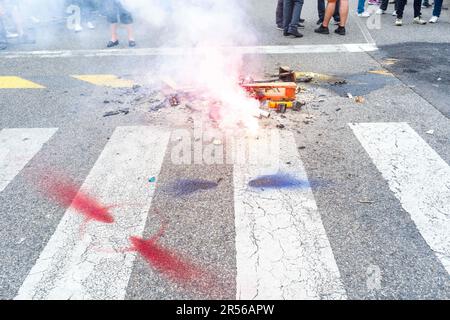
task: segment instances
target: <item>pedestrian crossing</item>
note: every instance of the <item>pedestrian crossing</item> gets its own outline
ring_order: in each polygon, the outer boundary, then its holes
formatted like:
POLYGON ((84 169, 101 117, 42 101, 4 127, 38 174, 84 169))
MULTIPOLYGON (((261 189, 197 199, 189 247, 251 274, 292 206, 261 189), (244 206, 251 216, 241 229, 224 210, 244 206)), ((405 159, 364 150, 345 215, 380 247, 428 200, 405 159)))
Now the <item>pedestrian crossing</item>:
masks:
MULTIPOLYGON (((316 202, 315 196, 293 134, 284 130, 260 131, 257 139, 250 136, 235 145, 235 154, 247 153, 264 159, 244 158, 244 162, 236 158, 233 162, 233 176, 235 231, 236 278, 229 281, 235 281, 237 299, 347 299, 348 294, 316 202)), ((36 261, 31 262, 30 269, 17 291, 16 299, 125 299, 136 253, 124 251, 129 245, 129 236, 143 236, 146 221, 158 184, 148 184, 148 177, 158 177, 170 148, 170 131, 152 126, 133 126, 116 128, 78 192, 87 193, 94 190, 98 200, 113 211, 114 223, 106 224, 86 220, 75 212, 73 205, 69 207, 36 261)), ((411 217, 420 233, 449 274, 450 245, 448 237, 450 229, 450 167, 407 123, 354 123, 348 125, 405 210, 411 217)), ((57 128, 29 129, 13 129, 0 130, 0 192, 4 191, 17 175, 40 151, 45 143, 50 144, 57 128)))
POLYGON ((25 166, 39 151, 42 147, 53 135, 58 130, 54 128, 37 128, 33 129, 27 128, 22 129, 4 129, 0 131, 0 192, 2 192, 7 186, 25 166))

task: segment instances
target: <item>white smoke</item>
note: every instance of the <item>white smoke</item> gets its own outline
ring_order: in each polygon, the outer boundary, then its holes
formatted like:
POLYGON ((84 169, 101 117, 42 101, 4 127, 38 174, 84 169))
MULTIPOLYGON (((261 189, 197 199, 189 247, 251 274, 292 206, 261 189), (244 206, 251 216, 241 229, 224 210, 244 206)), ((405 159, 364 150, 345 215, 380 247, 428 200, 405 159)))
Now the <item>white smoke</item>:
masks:
POLYGON ((248 97, 244 91, 239 85, 239 79, 244 73, 243 56, 235 48, 239 45, 256 43, 255 33, 250 25, 248 16, 242 2, 237 0, 122 0, 123 4, 132 12, 138 14, 138 20, 144 20, 150 25, 157 28, 164 28, 167 38, 163 45, 169 47, 186 48, 185 53, 182 59, 176 59, 170 56, 162 57, 160 63, 159 74, 168 74, 185 84, 202 88, 215 100, 221 103, 220 114, 222 119, 219 125, 229 128, 241 123, 254 131, 257 127, 257 121, 254 115, 258 112, 259 102, 248 97))

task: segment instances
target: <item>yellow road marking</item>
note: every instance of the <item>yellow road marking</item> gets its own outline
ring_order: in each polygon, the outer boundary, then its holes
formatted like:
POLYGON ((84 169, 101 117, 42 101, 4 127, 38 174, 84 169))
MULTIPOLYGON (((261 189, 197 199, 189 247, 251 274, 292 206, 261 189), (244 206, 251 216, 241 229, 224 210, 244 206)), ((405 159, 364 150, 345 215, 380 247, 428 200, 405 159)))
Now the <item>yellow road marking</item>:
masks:
POLYGON ((15 76, 0 76, 0 89, 40 89, 45 88, 45 87, 25 79, 15 76))
POLYGON ((388 76, 393 76, 391 77, 395 76, 390 72, 386 70, 380 69, 382 70, 373 70, 369 71, 369 73, 381 75, 388 76))
POLYGON ((98 75, 72 75, 72 77, 77 79, 83 81, 99 86, 118 88, 128 88, 133 87, 134 83, 133 81, 129 80, 121 79, 114 75, 100 74, 96 74, 98 75))

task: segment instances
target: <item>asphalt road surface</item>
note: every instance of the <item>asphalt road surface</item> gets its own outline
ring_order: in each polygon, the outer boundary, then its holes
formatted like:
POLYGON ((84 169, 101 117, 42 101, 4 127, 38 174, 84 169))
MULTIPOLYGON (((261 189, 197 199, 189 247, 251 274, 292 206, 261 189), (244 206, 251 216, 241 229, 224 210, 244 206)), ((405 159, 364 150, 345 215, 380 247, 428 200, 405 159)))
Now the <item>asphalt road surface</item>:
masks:
MULTIPOLYGON (((254 136, 235 132, 233 137, 260 157, 269 166, 222 161, 173 161, 185 133, 191 143, 183 152, 195 151, 201 106, 183 101, 176 107, 164 106, 158 83, 161 59, 177 64, 185 58, 172 46, 170 29, 137 29, 138 48, 106 51, 107 24, 99 17, 97 29, 74 34, 61 25, 37 27, 35 45, 20 45, 13 42, 0 58, 0 299, 426 299, 450 299, 450 39, 448 10, 444 10, 438 25, 412 25, 412 5, 408 5, 403 28, 395 27, 390 13, 368 22, 356 16, 356 4, 352 2, 347 37, 314 35, 317 17, 315 1, 306 1, 303 16, 306 20, 303 39, 284 38, 274 24, 275 0, 253 0, 246 3, 245 14, 258 37, 233 49, 244 53, 244 72, 260 79, 277 72, 279 66, 288 65, 294 69, 345 79, 344 84, 321 77, 300 85, 299 99, 306 103, 301 111, 290 111, 259 120, 260 129, 254 136), (277 171, 269 171, 275 162, 277 171)), ((229 138, 217 129, 215 137, 207 137, 202 147, 228 154, 229 138)), ((423 9, 424 18, 430 18, 432 9, 423 9)))

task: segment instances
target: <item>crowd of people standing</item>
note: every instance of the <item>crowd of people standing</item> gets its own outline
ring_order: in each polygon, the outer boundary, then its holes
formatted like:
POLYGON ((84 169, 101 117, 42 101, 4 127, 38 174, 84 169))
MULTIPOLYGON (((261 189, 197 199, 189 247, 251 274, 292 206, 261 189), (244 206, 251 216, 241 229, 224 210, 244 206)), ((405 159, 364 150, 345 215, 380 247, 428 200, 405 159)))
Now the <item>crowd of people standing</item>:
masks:
MULTIPOLYGON (((328 0, 326 5, 324 0, 317 0, 318 19, 317 23, 318 27, 314 31, 320 34, 329 34, 329 25, 332 18, 336 26, 335 33, 341 35, 345 35, 347 31, 345 27, 348 19, 349 9, 349 0, 328 0)), ((283 31, 284 36, 289 36, 299 38, 304 36, 298 30, 304 27, 305 20, 301 18, 304 0, 278 0, 276 12, 276 24, 278 29, 283 31)), ((394 3, 394 10, 392 15, 396 17, 395 26, 403 26, 403 16, 404 10, 407 4, 407 0, 358 0, 357 15, 362 18, 367 18, 374 14, 381 15, 387 12, 389 3, 394 3), (372 5, 379 7, 372 12, 366 9, 366 5, 372 5)), ((413 0, 414 15, 413 24, 425 25, 428 22, 422 18, 421 7, 431 7, 430 0, 413 0)), ((441 14, 442 8, 443 0, 434 0, 434 7, 432 16, 429 20, 430 23, 437 23, 441 14)))
MULTIPOLYGON (((118 24, 123 24, 127 30, 128 44, 129 47, 136 47, 136 42, 134 37, 133 22, 133 15, 126 9, 121 0, 58 0, 65 1, 64 8, 76 8, 78 10, 66 12, 66 14, 77 14, 81 15, 77 19, 73 19, 74 23, 70 28, 76 32, 83 32, 83 25, 89 29, 95 29, 94 16, 94 12, 98 12, 105 16, 110 26, 110 39, 105 46, 111 48, 119 45, 118 28, 118 24)), ((7 48, 9 39, 18 38, 17 42, 22 44, 27 43, 34 43, 34 40, 25 31, 25 21, 21 11, 22 0, 0 0, 0 51, 7 48), (4 24, 6 19, 11 20, 13 28, 9 31, 4 24)))

